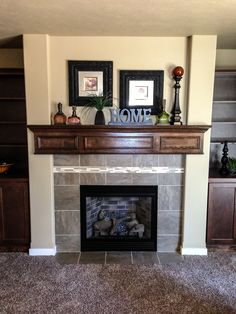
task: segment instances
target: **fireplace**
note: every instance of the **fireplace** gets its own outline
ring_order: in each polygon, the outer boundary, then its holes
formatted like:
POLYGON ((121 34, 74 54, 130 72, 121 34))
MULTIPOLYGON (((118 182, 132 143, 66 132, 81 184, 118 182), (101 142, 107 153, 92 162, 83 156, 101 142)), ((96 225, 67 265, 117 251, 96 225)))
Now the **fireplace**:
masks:
POLYGON ((110 155, 93 154, 89 155, 54 155, 55 213, 55 227, 57 252, 81 252, 81 216, 80 191, 81 186, 91 187, 92 186, 102 186, 102 192, 106 191, 110 186, 149 186, 154 186, 158 193, 157 208, 157 232, 156 239, 158 252, 174 252, 179 250, 182 239, 182 230, 183 212, 182 205, 184 170, 185 159, 183 155, 133 155, 129 154, 125 155, 110 155))
POLYGON ((94 186, 80 185, 81 205, 81 250, 84 251, 140 251, 157 251, 157 186, 142 186, 138 185, 126 186, 109 185, 105 186, 94 186))

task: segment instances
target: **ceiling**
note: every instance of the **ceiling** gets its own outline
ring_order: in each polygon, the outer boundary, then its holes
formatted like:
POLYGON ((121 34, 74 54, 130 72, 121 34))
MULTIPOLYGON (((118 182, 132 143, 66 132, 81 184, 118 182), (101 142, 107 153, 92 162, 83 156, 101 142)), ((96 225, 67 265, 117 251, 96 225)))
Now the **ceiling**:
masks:
POLYGON ((47 34, 57 36, 165 36, 189 36, 194 34, 203 35, 209 35, 214 34, 218 35, 218 48, 229 49, 236 49, 236 0, 9 0, 0 0, 0 45, 3 47, 16 47, 21 45, 22 41, 17 40, 21 34, 47 34))

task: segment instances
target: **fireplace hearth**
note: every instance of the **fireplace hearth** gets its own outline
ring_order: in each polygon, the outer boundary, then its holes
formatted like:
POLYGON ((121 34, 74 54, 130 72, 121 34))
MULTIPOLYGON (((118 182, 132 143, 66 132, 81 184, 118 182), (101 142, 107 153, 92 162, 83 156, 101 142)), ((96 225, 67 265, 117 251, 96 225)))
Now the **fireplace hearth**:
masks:
POLYGON ((116 185, 96 186, 80 185, 81 205, 81 251, 88 251, 157 251, 157 186, 118 186, 116 185))

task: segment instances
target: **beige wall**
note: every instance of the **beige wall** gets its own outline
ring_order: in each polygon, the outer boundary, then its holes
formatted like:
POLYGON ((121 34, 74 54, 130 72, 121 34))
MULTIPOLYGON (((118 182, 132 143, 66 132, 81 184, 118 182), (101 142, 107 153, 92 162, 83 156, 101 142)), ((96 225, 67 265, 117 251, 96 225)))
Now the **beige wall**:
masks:
MULTIPOLYGON (((31 224, 31 249, 52 249, 55 247, 54 214, 53 216, 54 206, 53 178, 52 167, 52 155, 41 156, 33 154, 33 135, 29 130, 28 132, 29 166, 30 188, 31 224)), ((24 35, 24 53, 25 75, 27 114, 27 124, 50 124, 50 80, 49 61, 49 37, 45 35, 24 35)))
POLYGON ((216 68, 219 69, 236 69, 236 49, 218 49, 216 53, 216 68))
MULTIPOLYGON (((183 235, 182 254, 202 254, 206 253, 206 246, 205 242, 206 236, 207 195, 208 185, 209 154, 210 138, 210 129, 205 135, 204 142, 204 155, 186 155, 185 184, 184 211, 184 222, 183 235)), ((188 90, 188 105, 187 124, 204 124, 211 125, 212 103, 215 68, 216 42, 216 36, 192 36, 190 43, 191 50, 190 59, 189 87, 188 90)))
POLYGON ((0 68, 22 68, 24 67, 23 60, 23 49, 2 49, 4 48, 0 49, 0 68))
MULTIPOLYGON (((139 37, 50 37, 50 58, 51 80, 51 98, 52 112, 55 113, 57 103, 62 102, 64 106, 64 110, 66 114, 71 114, 71 109, 68 105, 68 75, 67 60, 109 60, 113 61, 113 83, 114 103, 117 103, 117 98, 119 98, 119 70, 137 69, 144 70, 165 70, 164 85, 164 97, 167 101, 167 110, 170 111, 173 103, 173 97, 174 93, 173 88, 174 83, 172 77, 171 72, 176 65, 180 65, 186 68, 187 39, 182 37, 169 38, 139 37)), ((185 105, 184 103, 185 79, 183 79, 181 84, 182 88, 180 96, 180 101, 183 111, 183 118, 185 105)), ((93 115, 89 120, 83 120, 82 123, 94 123, 93 115)), ((107 121, 110 118, 107 111, 107 121)))
MULTIPOLYGON (((188 74, 187 64, 188 59, 187 38, 123 37, 49 37, 45 35, 24 35, 24 55, 26 76, 28 123, 45 124, 50 123, 50 114, 55 112, 57 103, 62 101, 65 114, 71 114, 71 109, 68 105, 68 77, 67 60, 112 60, 114 66, 113 79, 114 97, 118 98, 119 69, 161 69, 165 70, 164 87, 164 96, 167 100, 167 112, 172 108, 174 91, 173 87, 174 83, 171 76, 172 69, 177 65, 183 66, 187 72, 181 82, 180 101, 184 121, 187 104, 187 89, 186 85, 188 74)), ((31 215, 32 243, 31 249, 54 248, 54 227, 52 191, 53 185, 51 156, 45 156, 33 155, 32 134, 29 133, 30 147, 29 145, 30 167, 31 215)), ((189 100, 188 122, 193 123, 208 124, 211 107, 210 95, 213 82, 213 72, 212 65, 215 59, 215 37, 201 36, 194 36, 191 45, 192 53, 190 63, 191 72, 190 95, 189 100), (203 63, 200 67, 204 71, 203 65, 207 65, 210 59, 209 74, 199 77, 199 61, 203 63), (203 92, 199 95, 201 88, 203 88, 203 92), (205 92, 209 87, 209 93, 205 92)), ((186 179, 189 186, 193 173, 196 181, 203 185, 197 201, 195 197, 196 204, 190 202, 192 190, 186 189, 185 209, 187 213, 185 220, 193 226, 193 232, 189 227, 185 231, 185 238, 195 239, 190 243, 197 248, 204 246, 203 240, 205 229, 207 181, 207 174, 202 177, 202 169, 207 172, 208 166, 208 154, 209 138, 207 137, 205 145, 205 154, 201 156, 192 156, 194 168, 199 162, 197 169, 201 169, 196 173, 188 172, 186 179), (192 212, 196 211, 197 204, 201 204, 201 210, 196 221, 190 217, 192 212), (196 235, 196 231, 201 223, 200 232, 196 235)), ((91 120, 82 122, 93 123, 93 116, 91 120)), ((185 242, 187 247, 189 243, 185 242)))

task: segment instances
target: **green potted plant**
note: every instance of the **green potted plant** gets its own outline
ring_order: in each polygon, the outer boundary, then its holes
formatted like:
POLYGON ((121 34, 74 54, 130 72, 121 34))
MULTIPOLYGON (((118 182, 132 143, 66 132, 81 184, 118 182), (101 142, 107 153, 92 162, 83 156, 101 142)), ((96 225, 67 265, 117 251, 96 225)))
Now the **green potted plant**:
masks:
POLYGON ((236 175, 236 159, 234 158, 229 158, 228 161, 228 165, 227 165, 230 172, 230 173, 234 175, 235 173, 236 175))
POLYGON ((105 125, 105 118, 103 110, 105 106, 106 107, 111 106, 111 98, 108 96, 92 95, 89 98, 88 102, 84 108, 86 109, 95 108, 97 111, 95 117, 95 125, 105 125))

